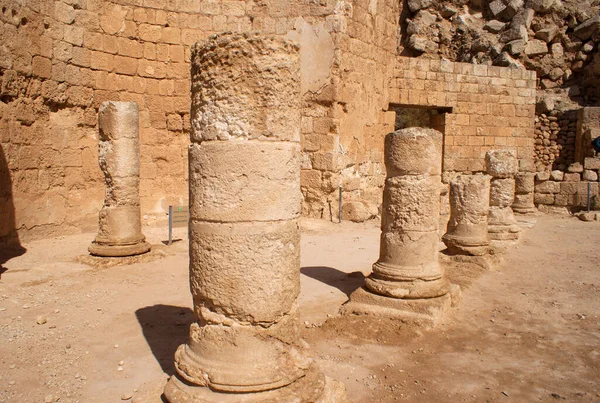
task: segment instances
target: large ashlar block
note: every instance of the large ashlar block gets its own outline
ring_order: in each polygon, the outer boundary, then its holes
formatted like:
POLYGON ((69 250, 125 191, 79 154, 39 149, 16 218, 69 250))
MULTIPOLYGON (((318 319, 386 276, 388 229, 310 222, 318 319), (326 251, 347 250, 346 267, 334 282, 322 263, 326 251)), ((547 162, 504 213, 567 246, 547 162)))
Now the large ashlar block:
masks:
POLYGON ((448 283, 438 259, 441 176, 441 133, 433 129, 409 128, 388 134, 385 140, 385 159, 387 175, 384 188, 381 232, 380 255, 378 260, 373 266, 373 272, 365 281, 365 286, 351 295, 350 300, 343 308, 344 313, 373 313, 435 324, 450 305, 450 291, 456 289, 448 283))
POLYGON ((491 150, 486 155, 486 165, 487 173, 492 176, 490 188, 490 207, 488 219, 488 231, 490 239, 495 241, 518 240, 521 230, 518 225, 511 207, 515 198, 515 176, 518 172, 518 162, 513 152, 509 150, 491 150))
POLYGON ((485 254, 488 250, 489 245, 488 226, 488 219, 490 200, 490 183, 491 177, 487 175, 459 175, 450 182, 450 200, 451 212, 446 234, 442 237, 450 253, 454 254, 480 256, 485 254))
POLYGON ((120 257, 141 254, 149 251, 151 247, 146 241, 141 229, 141 219, 139 189, 139 170, 140 165, 139 142, 139 115, 137 103, 131 102, 112 102, 105 102, 100 106, 98 119, 99 135, 99 165, 105 177, 106 190, 104 204, 99 214, 99 232, 95 239, 88 249, 91 254, 99 256, 112 257, 120 257))
POLYGON ((170 403, 229 402, 346 402, 342 384, 324 377, 299 338, 297 304, 300 287, 300 234, 297 220, 300 213, 300 103, 299 50, 297 45, 280 37, 267 37, 256 34, 229 34, 215 35, 204 43, 195 45, 192 54, 192 144, 189 149, 190 223, 190 285, 197 322, 191 325, 189 339, 175 354, 176 375, 171 378, 165 388, 165 395, 170 403))

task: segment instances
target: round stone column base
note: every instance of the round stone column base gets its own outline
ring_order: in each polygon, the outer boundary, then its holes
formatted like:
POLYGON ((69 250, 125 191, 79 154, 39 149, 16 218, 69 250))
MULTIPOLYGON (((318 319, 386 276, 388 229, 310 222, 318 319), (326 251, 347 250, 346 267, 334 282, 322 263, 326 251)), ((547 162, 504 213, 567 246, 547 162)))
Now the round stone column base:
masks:
POLYGON ((448 248, 448 252, 453 255, 459 255, 482 256, 488 253, 489 247, 489 240, 485 239, 484 240, 480 239, 463 237, 446 234, 442 237, 442 240, 448 248))
POLYGON ((94 256, 109 257, 124 257, 138 255, 146 253, 151 250, 151 244, 144 241, 139 243, 130 245, 115 245, 101 244, 94 242, 88 247, 88 251, 94 256))
MULTIPOLYGON (((409 274, 419 269, 419 267, 398 267, 396 275, 393 265, 378 262, 373 265, 373 272, 365 281, 365 287, 375 293, 386 297, 406 299, 435 298, 447 294, 449 290, 449 284, 445 277, 441 274, 427 278, 423 277, 412 276, 409 274)), ((435 271, 441 272, 439 264, 435 261, 435 271)))
POLYGON ((284 387, 267 391, 252 393, 232 393, 218 392, 206 387, 190 384, 176 375, 171 377, 164 389, 164 395, 169 403, 268 403, 272 402, 291 403, 303 402, 328 403, 348 403, 345 387, 342 383, 323 376, 318 367, 314 364, 307 372, 305 376, 284 387))
POLYGON ((521 207, 513 205, 512 208, 514 212, 514 213, 524 215, 529 215, 537 213, 539 211, 534 207, 536 206, 530 207, 521 207))
POLYGON ((448 294, 436 298, 416 299, 398 299, 375 294, 364 288, 360 288, 351 294, 349 301, 341 308, 341 314, 359 314, 374 315, 397 319, 421 326, 434 326, 441 322, 452 306, 456 306, 460 300, 461 292, 458 286, 452 285, 448 294))

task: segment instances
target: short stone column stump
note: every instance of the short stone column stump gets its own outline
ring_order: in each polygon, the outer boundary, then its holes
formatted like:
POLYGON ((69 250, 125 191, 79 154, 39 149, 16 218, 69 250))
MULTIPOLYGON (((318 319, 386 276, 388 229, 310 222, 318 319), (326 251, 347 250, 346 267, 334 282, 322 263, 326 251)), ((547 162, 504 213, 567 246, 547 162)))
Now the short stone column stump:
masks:
POLYGON ((490 209, 488 221, 488 230, 490 239, 496 241, 511 241, 518 240, 521 230, 515 218, 513 211, 511 207, 514 201, 515 189, 515 176, 518 171, 518 164, 513 152, 509 150, 493 150, 486 153, 486 165, 487 173, 492 176, 490 191, 490 209))
POLYGON ((479 175, 458 175, 450 181, 450 207, 451 211, 446 233, 442 239, 446 245, 450 254, 457 255, 480 256, 485 255, 489 249, 488 222, 490 187, 491 176, 478 174, 479 175))
POLYGON ((451 287, 444 275, 444 271, 438 260, 439 238, 438 232, 440 208, 442 134, 434 129, 410 128, 397 131, 386 136, 385 143, 385 162, 387 174, 384 189, 379 260, 373 265, 373 273, 365 280, 365 286, 351 294, 349 302, 341 309, 345 313, 358 313, 377 314, 429 324, 437 324, 451 303, 450 291, 456 288, 451 287))
POLYGON ((515 177, 515 198, 512 207, 514 213, 525 215, 530 215, 537 212, 534 201, 535 179, 535 173, 531 172, 520 172, 515 177))

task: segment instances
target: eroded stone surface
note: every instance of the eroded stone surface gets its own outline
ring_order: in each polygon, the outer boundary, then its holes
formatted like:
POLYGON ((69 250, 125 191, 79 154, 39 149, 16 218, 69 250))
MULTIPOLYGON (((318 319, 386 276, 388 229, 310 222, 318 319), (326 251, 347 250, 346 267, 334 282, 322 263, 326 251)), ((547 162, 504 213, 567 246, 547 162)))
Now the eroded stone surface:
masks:
POLYGON ((439 224, 441 178, 441 133, 433 129, 409 128, 388 134, 385 141, 385 157, 387 176, 384 189, 382 215, 380 253, 379 259, 373 266, 373 272, 366 280, 364 289, 357 290, 343 310, 347 313, 380 313, 393 316, 418 317, 427 316, 434 323, 445 309, 450 286, 438 261, 439 224), (391 306, 381 303, 388 300, 399 300, 391 306))
POLYGON ((490 175, 459 175, 450 182, 450 202, 451 212, 446 234, 442 237, 451 254, 482 255, 486 253, 489 245, 488 228, 488 218, 490 199, 490 175))
POLYGON ((256 34, 229 34, 215 36, 194 48, 192 58, 192 143, 189 154, 190 175, 190 284, 197 322, 191 325, 189 343, 180 346, 175 355, 176 376, 172 377, 164 391, 170 403, 197 402, 304 402, 325 401, 340 394, 326 385, 325 378, 305 350, 298 337, 297 299, 300 287, 300 234, 297 220, 300 214, 299 103, 299 49, 294 43, 278 37, 267 37, 256 34))
POLYGON ((531 172, 521 172, 515 176, 515 192, 514 201, 512 205, 512 208, 515 213, 522 214, 532 214, 537 212, 534 202, 535 182, 535 174, 531 172))
POLYGON ((129 256, 144 253, 150 251, 150 244, 145 241, 145 237, 141 230, 141 219, 139 189, 140 161, 138 126, 138 105, 133 102, 114 102, 110 101, 103 103, 100 107, 98 118, 99 136, 99 164, 105 178, 106 188, 104 204, 99 214, 99 229, 98 234, 89 249, 90 253, 97 256, 118 257, 129 256))
POLYGON ((490 209, 488 219, 488 230, 490 239, 499 241, 514 240, 518 239, 520 230, 511 207, 515 198, 515 176, 518 171, 518 167, 517 160, 512 151, 508 150, 491 150, 486 155, 486 165, 487 171, 492 177, 490 192, 490 209))

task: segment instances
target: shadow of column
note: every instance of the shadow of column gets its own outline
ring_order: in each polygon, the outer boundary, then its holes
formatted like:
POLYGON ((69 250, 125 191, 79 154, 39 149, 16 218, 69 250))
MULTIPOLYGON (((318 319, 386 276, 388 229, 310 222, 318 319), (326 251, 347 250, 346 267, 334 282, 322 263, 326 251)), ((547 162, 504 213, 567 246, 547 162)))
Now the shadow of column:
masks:
POLYGON ((15 212, 12 189, 12 183, 9 166, 2 146, 0 143, 0 276, 7 270, 3 265, 10 259, 21 255, 25 253, 26 249, 21 246, 15 223, 15 212))
POLYGON ((142 329, 143 334, 154 356, 165 373, 170 376, 175 373, 174 363, 174 355, 179 345, 186 343, 188 339, 190 324, 195 320, 194 315, 192 310, 188 308, 159 304, 138 309, 135 313, 138 321, 142 329))
POLYGON ((300 271, 302 274, 319 281, 330 286, 338 289, 349 296, 357 289, 361 287, 364 283, 365 276, 360 272, 347 273, 331 267, 323 266, 311 266, 307 267, 301 267, 300 271))

